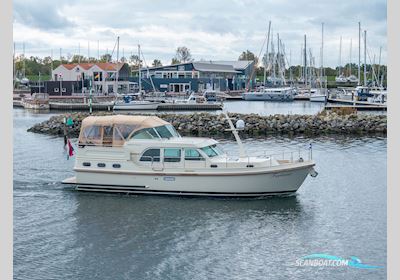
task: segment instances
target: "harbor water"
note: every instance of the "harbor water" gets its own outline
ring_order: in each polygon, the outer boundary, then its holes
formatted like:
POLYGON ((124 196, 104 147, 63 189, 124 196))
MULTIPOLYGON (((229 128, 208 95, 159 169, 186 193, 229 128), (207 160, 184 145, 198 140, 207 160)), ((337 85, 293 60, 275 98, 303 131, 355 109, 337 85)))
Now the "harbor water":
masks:
MULTIPOLYGON (((64 179, 73 175, 74 158, 67 160, 62 138, 30 133, 25 131, 34 124, 48 119, 50 114, 37 114, 14 108, 14 202, 14 279, 21 279, 382 279, 386 279, 386 177, 387 139, 379 137, 330 136, 311 139, 299 136, 294 138, 274 137, 259 139, 242 139, 249 151, 265 150, 272 153, 306 148, 312 143, 313 155, 319 175, 315 178, 308 177, 295 196, 283 197, 273 197, 258 199, 191 198, 167 196, 128 195, 78 192, 60 183, 64 179), (348 259, 353 255, 364 263, 381 267, 374 269, 362 269, 354 267, 325 267, 297 266, 295 261, 309 254, 328 254, 348 259)), ((236 144, 230 140, 221 140, 224 149, 232 153, 236 152, 236 144)), ((299 107, 292 112, 315 114, 318 107, 299 107)), ((283 105, 275 111, 288 114, 290 106, 283 105)), ((256 112, 252 108, 245 113, 256 112)))

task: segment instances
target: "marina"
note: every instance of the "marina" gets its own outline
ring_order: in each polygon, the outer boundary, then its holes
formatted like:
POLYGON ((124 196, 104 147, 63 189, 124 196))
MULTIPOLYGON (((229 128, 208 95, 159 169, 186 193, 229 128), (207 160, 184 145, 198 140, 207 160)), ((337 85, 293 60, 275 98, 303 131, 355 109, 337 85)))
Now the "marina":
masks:
POLYGON ((62 2, 55 5, 14 1, 13 91, 5 92, 13 102, 13 271, 15 279, 172 279, 177 280, 196 279, 383 279, 387 278, 387 166, 388 106, 393 103, 393 86, 388 87, 388 67, 385 2, 327 2, 269 3, 246 1, 202 1, 183 3, 177 1, 150 3, 108 1, 62 2), (37 16, 44 8, 47 16, 37 16))

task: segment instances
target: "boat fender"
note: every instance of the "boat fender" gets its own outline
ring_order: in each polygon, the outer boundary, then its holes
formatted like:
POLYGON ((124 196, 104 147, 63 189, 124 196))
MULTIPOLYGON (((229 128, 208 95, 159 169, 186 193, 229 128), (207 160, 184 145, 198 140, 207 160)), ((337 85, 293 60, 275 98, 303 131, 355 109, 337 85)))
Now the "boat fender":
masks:
POLYGON ((318 172, 314 170, 316 169, 312 168, 311 169, 309 173, 311 177, 317 177, 318 176, 318 172))

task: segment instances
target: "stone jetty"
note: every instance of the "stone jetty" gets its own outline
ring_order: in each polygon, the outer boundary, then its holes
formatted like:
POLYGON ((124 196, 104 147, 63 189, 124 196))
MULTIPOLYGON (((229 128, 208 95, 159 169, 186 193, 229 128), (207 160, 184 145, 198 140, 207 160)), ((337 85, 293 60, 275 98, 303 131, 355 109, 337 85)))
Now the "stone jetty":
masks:
MULTIPOLYGON (((235 122, 240 119, 245 122, 245 129, 240 133, 245 135, 257 137, 277 134, 315 136, 327 134, 386 134, 387 128, 387 115, 372 115, 351 113, 345 114, 325 111, 316 115, 285 115, 279 114, 268 116, 261 116, 257 114, 247 114, 229 113, 230 118, 235 122)), ((198 113, 186 114, 175 114, 161 113, 155 115, 171 123, 182 135, 211 136, 218 136, 231 135, 231 133, 224 130, 229 128, 227 121, 223 114, 198 113)), ((90 114, 82 112, 72 113, 52 116, 49 120, 39 123, 28 129, 28 131, 42 134, 63 136, 64 132, 63 118, 67 116, 71 116, 74 122, 73 126, 67 129, 67 133, 69 137, 78 137, 82 120, 90 114)), ((99 116, 113 114, 110 112, 96 112, 91 115, 99 116)))

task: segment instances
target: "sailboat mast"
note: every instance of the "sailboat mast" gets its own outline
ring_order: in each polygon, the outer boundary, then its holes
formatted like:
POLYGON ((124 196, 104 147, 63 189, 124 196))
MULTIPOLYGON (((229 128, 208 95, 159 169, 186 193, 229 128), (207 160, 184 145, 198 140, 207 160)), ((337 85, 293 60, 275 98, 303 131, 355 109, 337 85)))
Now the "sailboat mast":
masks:
POLYGON ((141 76, 140 61, 141 54, 140 53, 140 44, 138 44, 138 77, 139 91, 140 94, 141 90, 141 76))
POLYGON ((118 35, 117 40, 117 53, 116 70, 116 76, 115 80, 116 88, 116 94, 118 94, 118 87, 119 71, 118 67, 119 61, 119 41, 120 37, 118 35))
MULTIPOLYGON (((280 59, 280 48, 279 33, 277 33, 277 63, 279 76, 281 76, 281 72, 280 59)), ((279 83, 280 85, 281 83, 281 79, 279 83)))
MULTIPOLYGON (((377 77, 378 75, 378 82, 380 82, 380 75, 381 61, 381 57, 382 47, 380 47, 379 58, 378 74, 377 77)), ((381 82, 379 85, 380 86, 382 86, 381 82)))
POLYGON ((341 58, 342 44, 342 36, 340 36, 340 44, 339 59, 339 71, 338 76, 342 75, 341 74, 341 58))
POLYGON ((322 23, 322 36, 321 51, 321 69, 320 73, 321 81, 323 76, 324 76, 323 63, 323 57, 324 41, 324 23, 322 23))
POLYGON ((368 85, 367 84, 367 76, 366 71, 367 73, 366 60, 366 40, 367 32, 368 31, 364 30, 364 86, 368 85))
POLYGON ((352 62, 352 37, 350 40, 350 51, 349 66, 349 76, 351 76, 352 64, 351 66, 352 62))
POLYGON ((51 68, 50 75, 52 76, 51 79, 52 81, 53 79, 53 73, 52 75, 53 68, 53 49, 51 49, 51 68))
POLYGON ((292 53, 291 55, 291 48, 289 51, 289 76, 290 82, 292 85, 293 81, 293 77, 291 60, 292 53))
POLYGON ((271 21, 269 21, 268 33, 267 38, 267 42, 266 55, 266 59, 264 67, 264 87, 266 84, 266 76, 267 70, 266 70, 269 63, 269 52, 268 54, 269 48, 269 39, 270 35, 271 21))
POLYGON ((306 35, 304 35, 304 79, 305 87, 307 87, 307 50, 306 39, 306 35))
POLYGON ((361 69, 361 24, 359 21, 358 25, 359 23, 359 41, 358 48, 359 46, 358 57, 358 85, 362 84, 360 83, 361 79, 361 71, 360 73, 361 69))
POLYGON ((26 72, 25 67, 25 44, 23 41, 23 78, 25 78, 25 70, 26 72))

